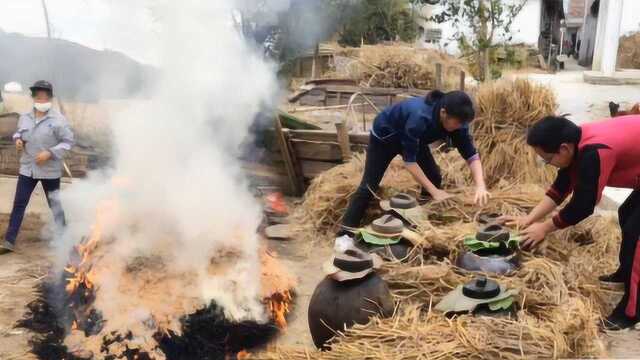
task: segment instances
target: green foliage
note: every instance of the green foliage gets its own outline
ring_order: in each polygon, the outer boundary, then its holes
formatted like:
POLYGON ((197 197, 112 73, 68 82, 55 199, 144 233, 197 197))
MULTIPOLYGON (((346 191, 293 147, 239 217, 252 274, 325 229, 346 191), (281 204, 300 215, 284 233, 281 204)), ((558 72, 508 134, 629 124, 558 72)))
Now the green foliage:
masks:
POLYGON ((368 44, 374 44, 384 41, 392 41, 398 39, 405 41, 413 41, 417 35, 414 12, 410 0, 362 0, 354 2, 347 0, 328 0, 334 9, 334 13, 340 13, 342 18, 338 27, 339 43, 344 46, 360 46, 361 42, 368 44))
POLYGON ((491 75, 491 71, 495 77, 496 72, 491 70, 491 59, 488 51, 495 46, 495 38, 497 33, 507 34, 507 41, 511 40, 510 32, 513 21, 525 5, 528 0, 442 0, 442 11, 434 15, 430 20, 440 23, 447 22, 452 22, 457 30, 453 38, 458 41, 465 56, 475 56, 474 61, 478 70, 476 77, 482 80, 491 75))

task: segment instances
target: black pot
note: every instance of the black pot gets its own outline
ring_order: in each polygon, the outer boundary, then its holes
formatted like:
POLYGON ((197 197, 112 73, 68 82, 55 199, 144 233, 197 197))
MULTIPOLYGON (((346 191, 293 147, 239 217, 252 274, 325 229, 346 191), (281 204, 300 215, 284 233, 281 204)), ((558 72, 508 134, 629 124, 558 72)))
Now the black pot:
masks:
POLYGON ((335 336, 335 331, 341 331, 356 324, 367 324, 370 317, 377 314, 383 317, 388 317, 393 314, 394 306, 392 296, 386 283, 377 273, 372 273, 361 279, 342 282, 335 281, 331 277, 327 277, 318 284, 311 298, 308 310, 308 321, 310 330, 315 346, 323 350, 329 350, 328 341, 335 336))
POLYGON ((402 240, 396 244, 388 245, 380 245, 370 244, 363 241, 358 242, 356 245, 360 249, 369 253, 376 254, 386 260, 391 261, 407 259, 408 254, 410 253, 413 247, 410 243, 402 240))
POLYGON ((501 249, 482 250, 475 252, 462 252, 458 257, 456 261, 456 265, 461 268, 468 271, 475 271, 502 275, 514 272, 520 267, 520 255, 518 251, 511 250, 504 248, 499 248, 501 249))

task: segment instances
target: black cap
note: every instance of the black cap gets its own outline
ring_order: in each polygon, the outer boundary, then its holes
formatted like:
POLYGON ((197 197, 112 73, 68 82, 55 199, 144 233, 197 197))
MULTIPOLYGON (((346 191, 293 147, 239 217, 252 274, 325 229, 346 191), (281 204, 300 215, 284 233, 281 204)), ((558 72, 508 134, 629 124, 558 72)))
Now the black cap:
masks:
POLYGON ((32 94, 34 94, 36 90, 44 90, 49 92, 50 96, 53 96, 53 86, 47 81, 43 80, 39 80, 34 83, 34 85, 30 87, 32 94))

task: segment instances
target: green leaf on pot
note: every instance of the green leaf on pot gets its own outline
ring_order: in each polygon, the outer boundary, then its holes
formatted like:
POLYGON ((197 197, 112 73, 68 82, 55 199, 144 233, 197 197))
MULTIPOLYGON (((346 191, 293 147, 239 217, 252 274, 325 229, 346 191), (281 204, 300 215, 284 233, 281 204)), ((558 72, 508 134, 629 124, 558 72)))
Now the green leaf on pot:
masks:
POLYGON ((359 234, 364 242, 375 245, 392 245, 396 244, 402 240, 400 236, 392 238, 381 237, 371 234, 364 230, 360 230, 359 234))
POLYGON ((513 305, 514 299, 512 296, 510 296, 503 299, 492 302, 488 304, 489 309, 492 311, 507 310, 513 305))
POLYGON ((473 252, 478 250, 485 249, 492 249, 499 248, 500 244, 495 242, 480 241, 474 237, 466 237, 463 243, 466 249, 473 252))
POLYGON ((511 234, 511 236, 509 240, 507 242, 507 247, 513 249, 518 248, 521 240, 521 237, 518 235, 511 234))
MULTIPOLYGON (((500 243, 496 242, 480 241, 473 236, 469 236, 464 239, 463 244, 468 251, 474 252, 479 250, 488 249, 495 249, 500 247, 500 243)), ((521 237, 512 234, 510 238, 506 243, 507 247, 513 249, 518 248, 521 237)))

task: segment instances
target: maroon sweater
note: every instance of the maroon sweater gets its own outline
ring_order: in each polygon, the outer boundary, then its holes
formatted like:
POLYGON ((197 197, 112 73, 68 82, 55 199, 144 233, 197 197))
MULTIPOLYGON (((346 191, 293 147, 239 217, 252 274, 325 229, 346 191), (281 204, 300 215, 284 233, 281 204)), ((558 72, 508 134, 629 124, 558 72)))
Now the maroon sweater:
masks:
POLYGON ((575 159, 570 166, 559 170, 556 180, 547 193, 559 206, 573 192, 571 200, 553 219, 555 226, 562 229, 580 222, 592 214, 596 205, 600 200, 605 186, 634 189, 640 189, 640 115, 632 115, 581 125, 581 137, 575 159))

